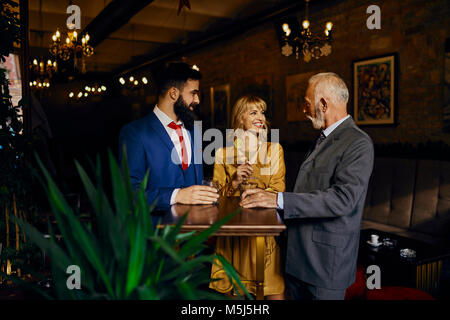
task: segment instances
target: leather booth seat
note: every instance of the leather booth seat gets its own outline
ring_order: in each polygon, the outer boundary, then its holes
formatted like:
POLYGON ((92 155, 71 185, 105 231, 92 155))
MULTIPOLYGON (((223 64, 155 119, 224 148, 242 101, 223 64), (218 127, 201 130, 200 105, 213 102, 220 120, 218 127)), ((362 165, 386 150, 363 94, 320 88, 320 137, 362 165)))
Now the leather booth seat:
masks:
MULTIPOLYGON (((432 244, 439 244, 450 245, 450 162, 438 160, 409 159, 405 158, 390 158, 376 157, 367 195, 365 209, 362 222, 361 229, 371 228, 423 241, 432 244)), ((299 168, 305 153, 290 150, 285 150, 286 172, 286 181, 287 191, 292 191, 299 168)))
POLYGON ((369 185, 361 229, 371 228, 423 241, 432 244, 450 244, 450 162, 445 161, 391 158, 375 158, 373 173, 369 185))

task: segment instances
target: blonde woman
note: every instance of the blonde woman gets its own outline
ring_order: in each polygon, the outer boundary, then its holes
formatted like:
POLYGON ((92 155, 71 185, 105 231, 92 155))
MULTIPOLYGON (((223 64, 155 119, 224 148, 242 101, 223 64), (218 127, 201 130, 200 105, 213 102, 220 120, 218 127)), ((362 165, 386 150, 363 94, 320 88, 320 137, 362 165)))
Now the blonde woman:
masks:
MULTIPOLYGON (((266 103, 259 97, 247 95, 238 99, 232 110, 232 126, 235 132, 234 145, 217 150, 214 168, 214 180, 218 183, 221 196, 239 196, 241 188, 251 182, 253 187, 275 192, 285 192, 285 167, 283 151, 281 145, 277 143, 272 144, 266 140, 268 124, 265 117, 266 103)), ((233 265, 240 275, 243 282, 249 292, 256 295, 256 239, 248 237, 217 237, 216 252, 222 255, 233 265)), ((265 257, 265 271, 264 296, 268 299, 284 299, 284 282, 280 262, 280 249, 273 237, 265 237, 266 246, 265 257)), ((223 280, 211 282, 210 287, 222 293, 230 294, 232 287, 220 265, 213 264, 211 274, 211 278, 223 278, 223 280)))

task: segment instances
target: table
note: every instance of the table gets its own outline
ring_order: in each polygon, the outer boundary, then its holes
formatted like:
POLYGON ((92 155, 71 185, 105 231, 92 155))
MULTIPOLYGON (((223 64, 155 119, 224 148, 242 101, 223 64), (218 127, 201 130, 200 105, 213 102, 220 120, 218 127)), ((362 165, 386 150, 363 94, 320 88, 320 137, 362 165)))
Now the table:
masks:
POLYGON ((443 246, 433 245, 420 241, 373 229, 361 230, 360 247, 358 258, 360 264, 365 268, 370 265, 378 265, 381 270, 381 276, 382 286, 400 286, 413 287, 429 293, 434 296, 438 294, 443 263, 444 258, 450 257, 450 248, 443 246), (396 241, 396 246, 391 248, 382 245, 378 247, 374 247, 367 243, 371 234, 375 234, 379 235, 379 241, 382 242, 384 238, 389 238, 396 241), (400 250, 406 248, 416 250, 416 258, 404 258, 400 256, 400 250))
MULTIPOLYGON (((214 235, 217 236, 241 236, 256 237, 256 283, 257 293, 256 298, 260 300, 264 299, 263 287, 264 283, 264 258, 265 244, 264 237, 271 236, 278 236, 286 227, 277 213, 276 209, 257 208, 249 209, 242 208, 242 210, 221 227, 214 235)), ((174 224, 182 216, 187 212, 189 212, 184 224, 181 229, 182 232, 201 231, 206 229, 219 220, 232 213, 239 208, 239 197, 220 197, 218 205, 184 205, 178 204, 174 205, 168 210, 164 214, 161 220, 161 225, 174 224)))

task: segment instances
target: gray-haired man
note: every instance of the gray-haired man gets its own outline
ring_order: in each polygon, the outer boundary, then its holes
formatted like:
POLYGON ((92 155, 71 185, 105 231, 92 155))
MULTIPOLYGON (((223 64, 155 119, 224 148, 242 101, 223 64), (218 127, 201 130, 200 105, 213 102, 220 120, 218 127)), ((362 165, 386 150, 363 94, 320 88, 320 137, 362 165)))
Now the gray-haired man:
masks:
POLYGON ((293 193, 288 192, 275 194, 259 190, 248 190, 243 194, 242 207, 267 207, 280 209, 287 227, 287 248, 285 269, 286 273, 285 281, 291 297, 297 299, 343 300, 345 296, 345 289, 355 281, 357 256, 359 244, 360 226, 369 179, 373 168, 374 150, 370 137, 356 126, 350 115, 347 114, 348 90, 343 80, 335 73, 321 73, 311 77, 306 91, 304 112, 312 122, 315 129, 321 129, 319 137, 300 168, 293 193))

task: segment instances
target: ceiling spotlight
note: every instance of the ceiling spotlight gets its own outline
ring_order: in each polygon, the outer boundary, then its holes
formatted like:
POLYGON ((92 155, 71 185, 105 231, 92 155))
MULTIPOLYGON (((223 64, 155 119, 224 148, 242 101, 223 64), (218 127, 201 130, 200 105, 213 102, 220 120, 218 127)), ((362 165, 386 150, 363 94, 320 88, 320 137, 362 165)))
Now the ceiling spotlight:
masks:
POLYGON ((142 80, 143 83, 146 84, 148 83, 148 81, 146 77, 143 77, 142 80))
POLYGON ((100 92, 103 90, 100 88, 99 87, 97 91, 100 92))
POLYGON ((89 92, 91 91, 91 88, 88 86, 87 87, 86 85, 85 90, 89 92))
POLYGON ((135 80, 134 83, 134 85, 138 85, 138 80, 135 80))
POLYGON ((85 91, 84 96, 87 97, 88 95, 87 91, 86 93, 85 91))
POLYGON ((71 93, 70 91, 69 96, 71 99, 74 95, 74 93, 72 92, 71 93))
POLYGON ((132 76, 130 76, 129 81, 132 82, 134 81, 134 77, 132 76))
POLYGON ((197 71, 200 71, 199 67, 197 65, 193 65, 192 68, 193 69, 197 71))
POLYGON ((105 86, 101 86, 101 90, 106 91, 106 87, 105 86))
POLYGON ((119 78, 119 82, 123 85, 125 84, 125 82, 124 78, 120 77, 122 78, 119 78))
POLYGON ((80 92, 78 94, 78 98, 81 98, 83 94, 84 93, 80 92))

